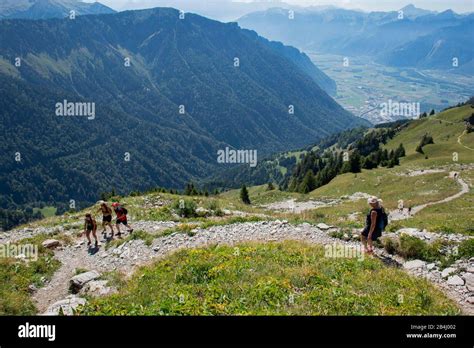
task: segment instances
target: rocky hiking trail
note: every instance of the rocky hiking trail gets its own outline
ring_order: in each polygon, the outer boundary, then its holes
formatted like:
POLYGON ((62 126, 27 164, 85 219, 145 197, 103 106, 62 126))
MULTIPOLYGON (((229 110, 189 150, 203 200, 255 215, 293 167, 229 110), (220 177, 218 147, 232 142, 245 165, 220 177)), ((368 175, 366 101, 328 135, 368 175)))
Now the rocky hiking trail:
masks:
MULTIPOLYGON (((83 295, 97 296, 106 295, 116 290, 107 286, 107 281, 99 278, 106 272, 118 271, 130 276, 139 266, 148 264, 182 248, 194 248, 218 244, 232 245, 243 242, 275 242, 287 240, 294 240, 323 245, 338 243, 353 247, 359 247, 358 234, 353 234, 347 241, 331 237, 330 233, 340 229, 321 223, 315 226, 308 223, 293 225, 285 221, 272 221, 250 222, 211 227, 206 229, 197 228, 192 231, 192 235, 176 232, 166 236, 157 236, 149 246, 142 239, 132 239, 116 247, 111 247, 106 251, 106 245, 103 241, 98 249, 88 249, 84 239, 74 237, 72 232, 64 231, 74 239, 72 244, 55 246, 58 244, 49 242, 54 246, 55 257, 62 262, 61 266, 45 286, 35 290, 32 296, 40 314, 57 315, 61 309, 65 314, 73 314, 73 309, 87 302, 83 295), (87 271, 76 276, 76 269, 87 271), (75 294, 71 295, 71 286, 75 294)), ((474 257, 467 261, 458 262, 449 269, 440 271, 437 264, 428 264, 422 260, 405 261, 399 257, 391 255, 381 249, 376 249, 375 256, 381 258, 387 265, 401 267, 415 276, 427 278, 442 289, 449 297, 456 301, 465 314, 474 315, 474 257)), ((174 222, 137 221, 133 224, 136 231, 140 230, 155 234, 178 224, 174 222)), ((413 229, 406 229, 393 234, 406 233, 419 236, 423 235, 425 239, 446 238, 453 240, 462 240, 469 237, 461 235, 445 235, 429 234, 413 229)), ((22 231, 31 235, 42 233, 53 233, 54 229, 39 228, 34 230, 22 231)), ((4 236, 2 242, 8 241, 4 236)))
MULTIPOLYGON (((357 192, 349 196, 345 196, 335 199, 326 199, 302 201, 297 201, 293 199, 263 205, 261 207, 269 210, 290 212, 298 214, 305 211, 315 209, 335 206, 345 201, 355 201, 371 197, 370 194, 362 192, 357 192)), ((393 221, 409 219, 414 215, 418 213, 423 209, 429 206, 445 203, 456 199, 469 192, 469 186, 458 174, 455 179, 461 187, 461 190, 455 194, 438 201, 430 202, 412 207, 411 214, 409 214, 406 208, 402 211, 396 210, 390 211, 389 215, 389 219, 393 221)), ((401 174, 403 176, 418 176, 446 172, 446 168, 438 168, 436 169, 414 170, 401 174)), ((452 179, 455 172, 451 172, 450 176, 452 179)))
MULTIPOLYGON (((389 219, 393 221, 402 220, 408 219, 419 212, 423 209, 429 206, 436 205, 449 202, 460 197, 465 194, 469 192, 470 189, 468 184, 458 176, 454 179, 458 182, 461 187, 461 190, 455 194, 438 201, 430 202, 416 206, 412 207, 411 214, 405 209, 401 212, 399 210, 395 210, 390 212, 389 219)), ((433 171, 430 172, 433 173, 433 171)))
MULTIPOLYGON (((283 221, 271 221, 249 222, 215 226, 204 229, 197 227, 189 233, 175 232, 165 236, 161 233, 168 229, 177 227, 179 223, 171 221, 131 221, 135 231, 143 231, 154 236, 151 244, 139 238, 128 240, 119 245, 109 243, 102 236, 100 226, 98 232, 100 243, 98 248, 88 248, 84 237, 78 238, 74 229, 68 230, 61 226, 18 229, 9 233, 0 233, 0 243, 11 243, 40 234, 55 236, 59 234, 67 236, 73 243, 64 243, 53 240, 46 241, 61 264, 50 281, 45 281, 44 287, 32 289, 32 297, 40 314, 57 315, 61 311, 67 314, 73 314, 73 309, 86 302, 86 296, 103 296, 117 291, 108 285, 105 275, 115 270, 129 277, 139 267, 155 261, 183 248, 195 248, 218 244, 234 245, 243 242, 277 242, 287 240, 294 240, 323 245, 335 243, 360 248, 358 229, 349 233, 345 233, 343 239, 332 237, 333 232, 342 232, 340 228, 322 223, 314 225, 307 223, 296 225, 283 221), (77 275, 77 271, 83 272, 77 275)), ((374 255, 391 267, 398 267, 415 276, 428 279, 458 304, 464 314, 474 315, 474 256, 468 260, 458 260, 451 266, 441 271, 439 262, 431 264, 421 260, 407 261, 396 255, 390 255, 384 249, 376 248, 374 255)), ((292 199, 261 206, 269 211, 289 211, 296 213, 327 206, 336 206, 346 201, 356 201, 370 197, 368 193, 357 192, 349 196, 344 196, 339 199, 299 201, 292 199)), ((403 228, 394 233, 385 232, 384 236, 397 238, 403 233, 431 242, 439 238, 450 241, 459 242, 473 237, 457 234, 432 233, 414 228, 403 228)), ((469 191, 469 185, 457 175, 455 179, 461 185, 461 191, 439 201, 426 203, 412 208, 412 215, 431 205, 444 203, 458 198, 469 191)), ((415 176, 447 171, 439 168, 424 170, 413 170, 401 175, 415 176)), ((390 212, 390 220, 401 220, 411 217, 397 211, 390 212)), ((241 216, 254 215, 235 211, 227 211, 228 214, 241 216)), ((264 214, 253 214, 270 221, 272 216, 264 214)), ((80 228, 82 222, 72 224, 80 228)), ((125 233, 122 238, 127 238, 129 233, 125 233)))
POLYGON ((296 199, 291 199, 283 201, 262 205, 261 207, 269 210, 290 212, 299 214, 300 213, 309 210, 321 208, 330 207, 340 204, 345 200, 354 201, 371 197, 369 194, 361 192, 357 192, 349 196, 344 196, 340 198, 334 199, 306 200, 308 201, 296 201, 296 199))

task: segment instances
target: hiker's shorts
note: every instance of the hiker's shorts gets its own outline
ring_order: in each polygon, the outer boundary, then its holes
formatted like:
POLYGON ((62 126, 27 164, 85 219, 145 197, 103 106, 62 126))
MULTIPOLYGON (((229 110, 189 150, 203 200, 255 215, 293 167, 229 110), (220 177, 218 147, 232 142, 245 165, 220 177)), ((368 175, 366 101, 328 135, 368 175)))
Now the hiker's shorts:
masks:
MULTIPOLYGON (((371 240, 374 241, 381 237, 382 233, 382 231, 378 229, 375 229, 372 234, 372 236, 371 240)), ((367 238, 368 238, 369 231, 369 227, 366 226, 362 232, 361 234, 367 238)))
POLYGON ((123 219, 121 220, 117 219, 116 222, 117 226, 119 224, 127 225, 128 224, 127 219, 123 219))

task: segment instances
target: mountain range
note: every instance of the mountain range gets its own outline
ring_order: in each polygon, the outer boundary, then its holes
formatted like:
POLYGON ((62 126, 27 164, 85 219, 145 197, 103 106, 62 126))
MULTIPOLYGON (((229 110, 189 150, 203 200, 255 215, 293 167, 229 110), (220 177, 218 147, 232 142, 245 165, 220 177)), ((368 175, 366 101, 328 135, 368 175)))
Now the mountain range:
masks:
POLYGON ((305 51, 338 54, 346 56, 369 56, 378 62, 395 66, 444 69, 465 74, 473 73, 474 21, 474 14, 459 15, 450 10, 439 13, 416 8, 411 5, 397 11, 385 12, 371 12, 334 8, 296 10, 291 20, 288 9, 275 8, 246 15, 237 20, 242 27, 255 30, 261 35, 299 48, 305 51), (457 66, 453 66, 453 58, 457 58, 457 66))
MULTIPOLYGON (((98 2, 90 3, 86 3, 78 0, 6 0, 0 6, 0 19, 38 19, 65 18, 70 16, 72 10, 76 11, 74 15, 103 14, 116 13, 114 10, 98 2)), ((286 46, 278 42, 269 42, 275 49, 295 63, 315 80, 318 85, 331 95, 335 95, 336 91, 336 82, 330 78, 315 66, 305 54, 292 47, 286 46)))
POLYGON ((76 16, 77 15, 100 14, 114 13, 114 10, 98 2, 88 3, 77 0, 3 0, 0 4, 0 19, 11 19, 15 18, 30 19, 64 18, 70 15, 72 10, 76 16))
POLYGON ((341 107, 315 82, 314 68, 297 50, 265 40, 252 31, 243 30, 235 23, 225 24, 188 13, 183 20, 176 9, 158 8, 149 10, 131 11, 105 15, 79 16, 74 19, 24 20, 0 20, 0 102, 2 134, 7 134, 0 147, 7 158, 0 166, 1 188, 0 207, 12 207, 43 202, 56 205, 73 200, 77 202, 90 202, 98 198, 99 193, 113 189, 121 193, 161 186, 181 188, 187 181, 208 176, 223 169, 224 165, 217 162, 217 151, 225 148, 257 150, 259 156, 303 146, 334 132, 369 123, 350 114, 341 107), (57 104, 93 105, 94 117, 58 117, 57 104))

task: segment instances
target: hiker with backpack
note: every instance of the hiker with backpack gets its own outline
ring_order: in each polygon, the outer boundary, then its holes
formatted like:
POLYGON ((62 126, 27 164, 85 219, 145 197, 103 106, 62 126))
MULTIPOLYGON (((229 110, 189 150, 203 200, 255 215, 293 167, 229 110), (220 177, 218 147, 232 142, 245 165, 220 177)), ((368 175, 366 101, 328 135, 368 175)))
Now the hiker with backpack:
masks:
POLYGON ((385 229, 385 228, 388 224, 389 223, 388 218, 388 214, 387 214, 385 209, 383 205, 383 201, 382 199, 378 199, 380 208, 382 212, 382 223, 383 221, 382 233, 385 229))
POLYGON ((118 230, 117 236, 121 237, 120 224, 122 224, 128 228, 128 233, 133 233, 133 229, 128 225, 127 216, 128 212, 126 208, 120 205, 120 203, 116 202, 112 204, 114 211, 116 215, 116 224, 117 232, 118 230))
POLYGON ((96 233, 97 228, 97 224, 95 219, 89 213, 85 215, 84 227, 84 231, 83 234, 85 234, 87 238, 88 242, 87 246, 90 247, 91 243, 91 239, 90 237, 91 231, 95 241, 95 247, 99 246, 98 245, 98 241, 96 233))
POLYGON ((100 207, 98 211, 102 213, 103 218, 102 219, 102 225, 103 229, 102 233, 106 238, 106 226, 110 227, 112 233, 111 237, 115 236, 114 235, 114 230, 112 224, 112 209, 105 202, 101 202, 100 207))
POLYGON ((369 213, 366 218, 366 225, 361 233, 361 241, 366 252, 371 253, 373 252, 373 241, 377 240, 381 236, 384 229, 388 223, 388 217, 382 204, 382 200, 379 200, 377 197, 373 196, 368 199, 368 203, 371 209, 369 213))
POLYGON ((404 210, 404 202, 403 200, 399 200, 398 203, 398 207, 400 215, 401 214, 403 214, 404 210))

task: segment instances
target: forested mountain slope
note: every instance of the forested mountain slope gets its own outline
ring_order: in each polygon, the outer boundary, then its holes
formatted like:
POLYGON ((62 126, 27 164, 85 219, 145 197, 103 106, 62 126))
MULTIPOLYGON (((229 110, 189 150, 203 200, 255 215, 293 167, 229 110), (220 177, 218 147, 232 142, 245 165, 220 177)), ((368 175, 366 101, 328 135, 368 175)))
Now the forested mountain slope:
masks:
POLYGON ((108 15, 79 16, 75 19, 27 20, 1 20, 0 27, 1 130, 7 136, 2 139, 1 148, 6 160, 1 163, 1 207, 10 207, 42 201, 54 205, 65 204, 71 200, 90 202, 96 200, 101 192, 114 189, 123 193, 158 186, 181 188, 188 180, 205 177, 226 167, 217 162, 217 151, 226 147, 257 150, 259 156, 304 145, 313 140, 366 122, 351 115, 330 98, 306 72, 253 32, 243 30, 234 24, 225 24, 190 14, 181 19, 178 10, 160 8, 140 11, 130 11, 108 15), (57 117, 56 105, 65 102, 94 104, 94 117, 57 117), (290 104, 294 107, 294 114, 289 113, 290 104))

